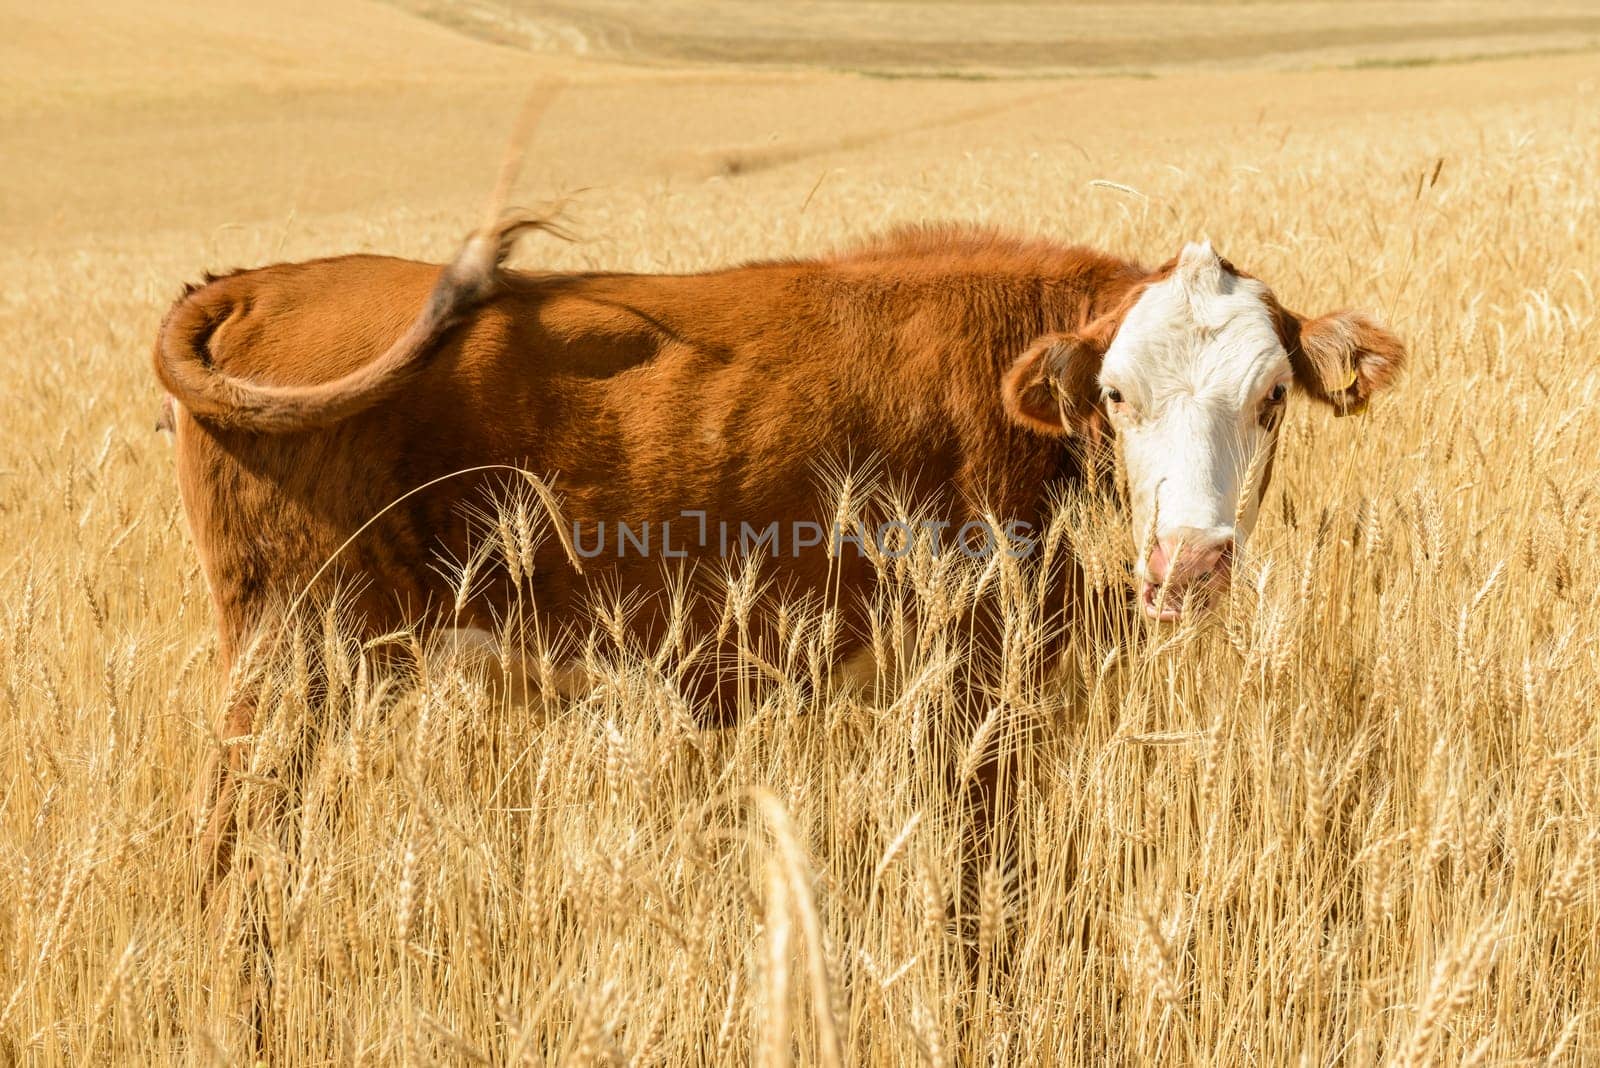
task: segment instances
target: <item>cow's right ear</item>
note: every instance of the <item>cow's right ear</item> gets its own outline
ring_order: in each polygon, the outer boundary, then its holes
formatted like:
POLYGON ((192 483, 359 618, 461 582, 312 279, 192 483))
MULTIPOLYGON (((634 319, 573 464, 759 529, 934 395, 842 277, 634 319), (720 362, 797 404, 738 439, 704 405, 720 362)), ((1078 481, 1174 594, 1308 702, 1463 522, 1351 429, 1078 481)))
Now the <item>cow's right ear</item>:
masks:
POLYGON ((1100 414, 1097 399, 1097 380, 1104 352, 1103 348, 1090 339, 1078 334, 1052 333, 1038 337, 1002 376, 1002 399, 1005 410, 1014 422, 1038 433, 1056 435, 1099 431, 1100 414))

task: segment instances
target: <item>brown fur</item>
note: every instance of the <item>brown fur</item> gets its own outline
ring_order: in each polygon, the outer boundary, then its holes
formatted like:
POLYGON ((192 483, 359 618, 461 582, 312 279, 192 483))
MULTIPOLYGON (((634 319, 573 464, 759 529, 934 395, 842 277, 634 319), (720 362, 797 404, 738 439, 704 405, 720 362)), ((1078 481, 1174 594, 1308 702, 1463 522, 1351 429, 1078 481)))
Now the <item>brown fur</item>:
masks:
MULTIPOLYGON (((567 517, 592 534, 600 521, 659 525, 695 508, 736 525, 819 518, 818 463, 865 458, 946 503, 963 522, 986 503, 1004 515, 1038 520, 1052 479, 1075 476, 1065 445, 1023 431, 999 403, 1003 371, 1041 335, 1083 328, 1145 274, 1134 265, 1084 250, 953 229, 903 231, 852 253, 814 261, 766 263, 692 276, 506 274, 482 306, 422 356, 408 349, 402 389, 366 369, 393 358, 442 275, 436 266, 364 255, 270 267, 219 278, 179 301, 163 329, 156 369, 179 404, 177 443, 180 485, 229 651, 236 650, 276 603, 294 595, 362 523, 413 487, 464 468, 502 462, 552 477, 567 517), (237 408, 224 407, 230 393, 265 390, 237 408)), ((461 504, 480 501, 487 476, 450 481, 388 513, 339 556, 338 573, 365 580, 357 605, 365 626, 388 630, 449 602, 454 594, 431 565, 440 549, 461 560, 468 550, 461 504)), ((662 559, 602 554, 577 576, 552 539, 538 563, 533 594, 542 611, 557 620, 578 614, 595 579, 634 590, 660 587, 662 559)), ((800 588, 820 588, 828 562, 822 552, 783 562, 786 575, 800 588)), ((485 621, 498 605, 473 606, 485 621)))
MULTIPOLYGON (((456 593, 437 561, 467 559, 473 547, 467 513, 504 474, 448 475, 485 464, 512 465, 552 479, 565 518, 592 536, 599 523, 690 530, 686 509, 732 525, 823 519, 818 467, 867 459, 920 499, 937 498, 953 525, 994 514, 1040 526, 1054 485, 1081 478, 1076 442, 1060 427, 1061 412, 1082 426, 1096 425, 1099 361, 1139 288, 1166 274, 1084 249, 954 227, 906 229, 835 257, 756 264, 690 276, 514 274, 497 268, 510 236, 526 222, 478 235, 448 267, 368 255, 273 266, 219 277, 185 294, 168 314, 156 346, 155 369, 174 399, 179 488, 215 603, 225 661, 320 574, 352 581, 356 619, 370 633, 443 618, 456 593)), ((556 538, 545 539, 526 591, 547 621, 582 621, 595 591, 661 590, 664 558, 606 551, 575 572, 556 538)), ((874 578, 868 562, 815 549, 778 562, 784 592, 820 594, 832 583, 842 606, 858 603, 874 578)), ((490 584, 448 623, 493 628, 515 593, 504 583, 490 584)), ((661 635, 666 609, 648 602, 634 621, 646 641, 661 635)), ((230 776, 211 772, 208 789, 222 791, 212 822, 227 818, 230 776)), ((223 737, 250 731, 249 701, 229 712, 223 737)), ((699 622, 714 630, 719 605, 701 605, 699 622)), ((1291 340, 1326 336, 1314 322, 1291 340)), ((1283 311, 1285 330, 1304 321, 1283 311)))

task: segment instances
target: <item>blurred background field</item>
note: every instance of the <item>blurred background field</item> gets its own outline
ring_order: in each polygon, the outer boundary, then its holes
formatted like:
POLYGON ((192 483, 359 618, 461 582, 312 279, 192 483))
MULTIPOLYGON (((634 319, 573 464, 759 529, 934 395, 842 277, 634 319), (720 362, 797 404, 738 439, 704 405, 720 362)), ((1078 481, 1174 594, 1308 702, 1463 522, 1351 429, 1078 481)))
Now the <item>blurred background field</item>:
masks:
POLYGON ((1592 47, 1600 30, 1600 11, 1584 3, 1513 4, 1427 0, 1392 3, 1275 2, 1214 0, 1138 3, 977 0, 870 0, 860 3, 832 0, 771 4, 740 0, 676 0, 644 6, 635 0, 553 3, 540 0, 448 4, 400 0, 404 8, 482 38, 543 53, 617 58, 648 63, 710 62, 806 69, 849 69, 886 76, 1018 77, 1062 73, 1147 73, 1198 67, 1259 67, 1407 65, 1535 51, 1561 52, 1592 47))
POLYGON ((259 921, 280 945, 265 1054, 281 1063, 726 1063, 816 1061, 825 1018, 860 1063, 1591 1063, 1600 1055, 1597 524, 1600 81, 1600 11, 1587 4, 1072 3, 324 4, 5 4, 0 71, 0 747, 0 1063, 233 1063, 254 1055, 250 1009, 262 978, 239 970, 238 940, 259 921), (1112 655, 1104 635, 1084 637, 1086 676, 1007 698, 1033 738, 1021 810, 1038 887, 988 899, 1021 936, 1010 971, 973 979, 935 905, 949 888, 958 830, 922 749, 941 720, 938 688, 761 710, 746 729, 698 738, 663 728, 663 699, 624 664, 614 687, 545 724, 494 706, 464 682, 367 706, 352 695, 323 735, 325 779, 282 834, 246 838, 242 872, 208 915, 189 858, 187 790, 221 701, 207 596, 183 527, 148 356, 158 321, 183 284, 205 271, 359 250, 441 260, 478 219, 513 117, 533 83, 563 83, 539 130, 517 198, 533 206, 562 200, 575 244, 529 242, 518 262, 562 269, 695 270, 750 258, 820 252, 902 221, 967 219, 1159 261, 1202 236, 1301 311, 1371 308, 1411 343, 1415 371, 1363 421, 1293 409, 1256 550, 1259 588, 1228 625, 1146 637, 1112 655), (769 789, 797 837, 789 851, 738 798, 769 789), (766 877, 774 854, 811 869, 810 902, 766 877), (824 960, 799 949, 805 915, 821 917, 824 960))

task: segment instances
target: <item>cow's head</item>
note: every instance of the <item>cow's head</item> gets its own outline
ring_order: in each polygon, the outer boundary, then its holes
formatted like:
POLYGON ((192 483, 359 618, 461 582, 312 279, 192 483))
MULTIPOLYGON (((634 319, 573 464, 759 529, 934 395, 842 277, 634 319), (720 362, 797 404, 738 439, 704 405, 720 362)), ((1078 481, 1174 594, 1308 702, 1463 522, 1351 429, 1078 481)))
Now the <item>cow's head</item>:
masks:
POLYGON ((1121 446, 1128 478, 1143 608, 1154 618, 1177 618, 1185 604, 1202 604, 1227 584, 1234 557, 1253 528, 1271 472, 1276 433, 1292 389, 1347 415, 1363 411, 1370 396, 1392 383, 1404 360, 1404 346, 1385 329, 1359 314, 1343 311, 1308 320, 1284 309, 1262 283, 1238 272, 1206 244, 1189 244, 1177 258, 1134 286, 1119 306, 1075 332, 1041 336, 1007 371, 1001 388, 1010 418, 1037 432, 1054 435, 1113 433, 1121 446))

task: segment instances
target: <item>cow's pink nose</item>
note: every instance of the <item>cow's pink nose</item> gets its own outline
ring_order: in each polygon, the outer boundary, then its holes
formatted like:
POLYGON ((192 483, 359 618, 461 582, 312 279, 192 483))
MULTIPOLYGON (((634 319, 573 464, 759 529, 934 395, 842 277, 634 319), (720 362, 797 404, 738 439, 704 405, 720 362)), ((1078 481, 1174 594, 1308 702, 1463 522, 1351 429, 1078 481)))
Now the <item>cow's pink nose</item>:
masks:
POLYGON ((1154 618, 1167 619, 1177 618, 1190 594, 1198 593, 1203 598, 1227 586, 1230 577, 1235 545, 1233 537, 1218 537, 1195 531, 1179 531, 1162 539, 1151 549, 1148 565, 1150 580, 1141 592, 1145 610, 1154 618))

